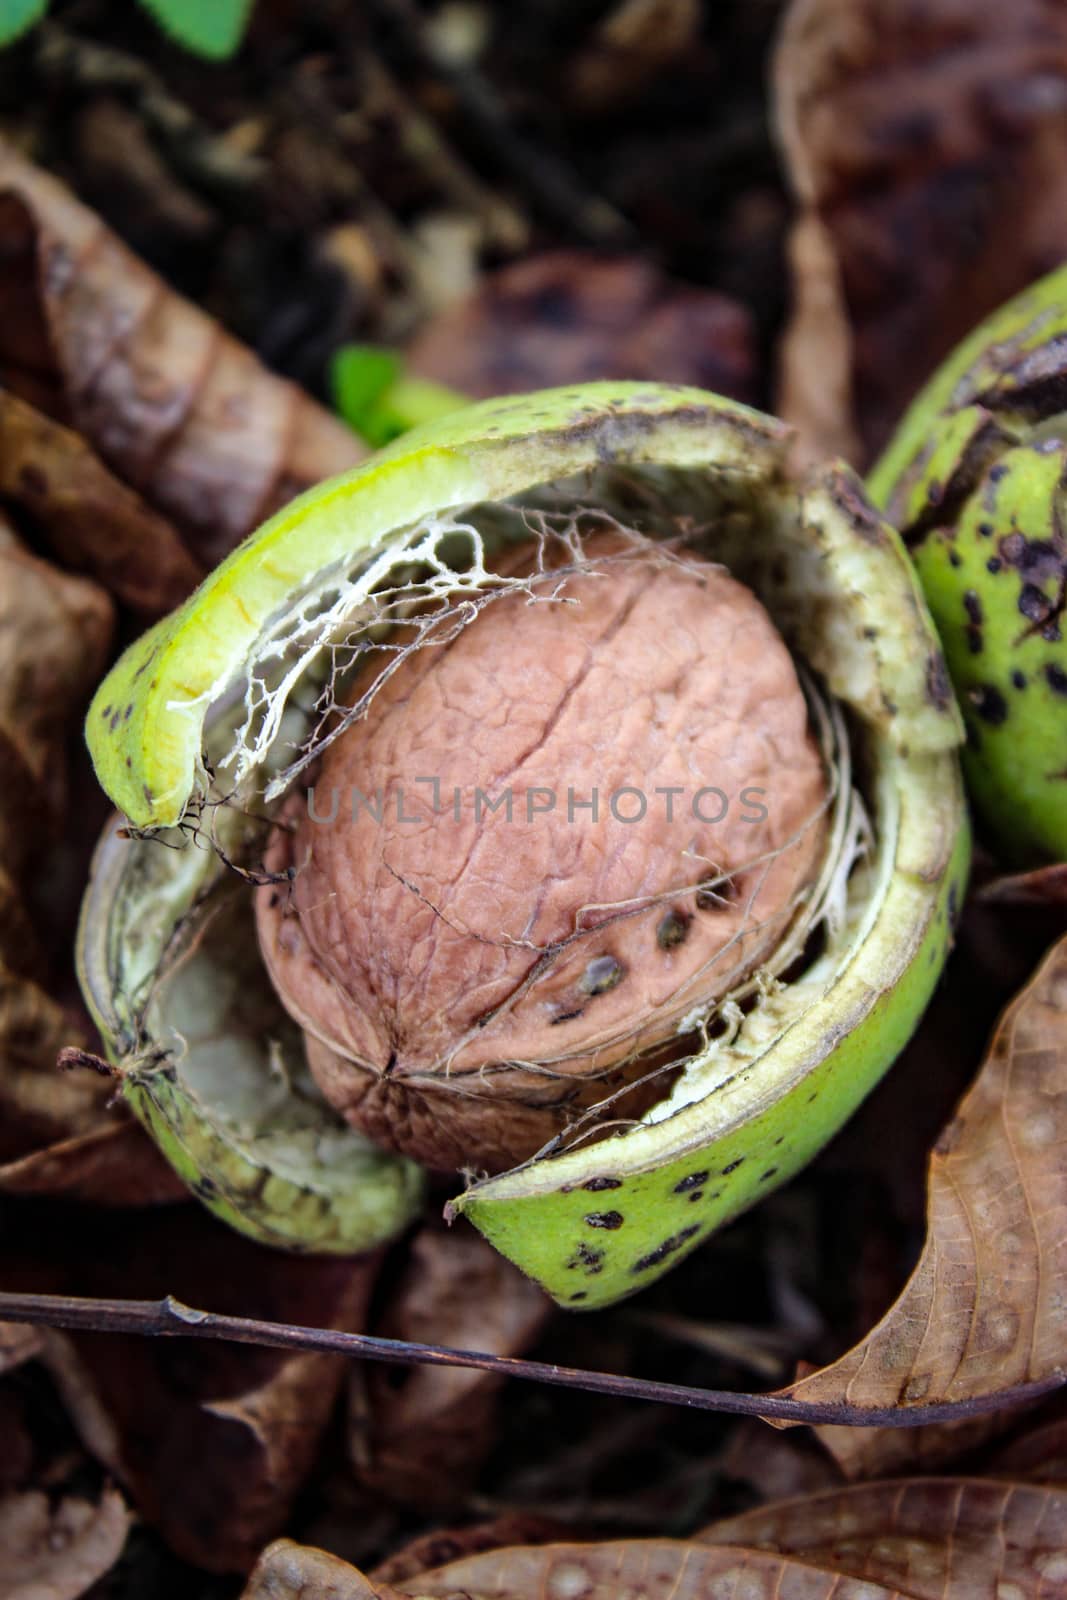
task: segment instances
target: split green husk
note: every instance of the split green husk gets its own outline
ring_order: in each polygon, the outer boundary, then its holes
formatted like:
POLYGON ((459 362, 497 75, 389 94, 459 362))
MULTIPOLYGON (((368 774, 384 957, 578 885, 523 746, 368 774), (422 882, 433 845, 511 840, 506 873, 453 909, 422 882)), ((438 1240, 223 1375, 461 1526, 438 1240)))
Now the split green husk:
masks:
POLYGON ((417 1205, 419 1176, 409 1163, 372 1150, 317 1100, 261 969, 252 934, 240 932, 252 890, 221 858, 254 872, 272 809, 305 771, 335 680, 358 659, 360 643, 428 597, 467 598, 495 581, 485 565, 502 542, 524 536, 538 510, 600 507, 657 537, 698 526, 703 550, 755 589, 831 709, 838 788, 832 851, 790 963, 686 1024, 686 1066, 667 1097, 636 1123, 593 1144, 575 1139, 495 1178, 473 1182, 451 1204, 563 1304, 591 1309, 646 1286, 718 1227, 796 1172, 838 1128, 902 1049, 938 979, 967 870, 968 838, 956 753, 961 723, 918 586, 897 535, 875 515, 849 469, 835 464, 801 478, 788 465, 789 430, 771 418, 695 389, 611 382, 477 404, 405 436, 354 470, 297 499, 222 563, 187 604, 129 649, 98 691, 87 729, 100 780, 134 826, 136 837, 105 841, 83 915, 82 979, 133 1106, 204 1203, 258 1238, 314 1249, 357 1249, 399 1230, 417 1205), (269 1098, 231 1093, 231 1076, 257 1073, 275 1092, 279 1129, 250 1126, 248 1111, 269 1098), (293 1132, 286 1080, 298 1091, 300 1128, 293 1132), (262 1022, 254 1024, 251 993, 262 994, 262 1022))

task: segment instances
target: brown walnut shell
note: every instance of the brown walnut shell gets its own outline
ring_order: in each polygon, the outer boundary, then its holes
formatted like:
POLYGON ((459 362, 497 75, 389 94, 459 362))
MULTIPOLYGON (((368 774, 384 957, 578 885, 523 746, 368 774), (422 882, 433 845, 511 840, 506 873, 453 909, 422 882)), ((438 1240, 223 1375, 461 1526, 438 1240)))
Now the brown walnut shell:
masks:
POLYGON ((267 853, 272 874, 296 868, 292 885, 263 887, 256 898, 261 947, 280 997, 306 1031, 309 1066, 330 1102, 376 1141, 435 1167, 500 1169, 517 1163, 628 1082, 647 1080, 602 1109, 605 1120, 635 1117, 667 1088, 654 1069, 672 1057, 690 1014, 731 991, 772 953, 816 873, 826 843, 827 780, 792 657, 760 601, 721 567, 622 530, 591 534, 580 554, 559 537, 512 554, 507 570, 530 573, 527 589, 501 591, 464 626, 432 630, 384 674, 364 713, 325 750, 312 792, 292 797, 267 853))

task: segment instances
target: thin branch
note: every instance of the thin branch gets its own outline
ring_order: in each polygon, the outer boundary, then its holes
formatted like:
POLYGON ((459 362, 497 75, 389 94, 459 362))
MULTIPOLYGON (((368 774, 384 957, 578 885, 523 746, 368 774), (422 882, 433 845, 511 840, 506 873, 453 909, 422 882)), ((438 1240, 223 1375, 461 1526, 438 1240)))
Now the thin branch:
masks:
POLYGON ((332 1329, 304 1327, 196 1310, 168 1295, 159 1302, 0 1292, 0 1321, 84 1331, 211 1339, 281 1349, 330 1353, 400 1365, 431 1365, 468 1368, 574 1389, 715 1412, 755 1416, 783 1423, 906 1427, 961 1420, 1033 1402, 1057 1390, 1067 1379, 1064 1371, 988 1395, 905 1407, 864 1407, 842 1403, 801 1401, 778 1395, 704 1389, 446 1347, 389 1339, 332 1329))

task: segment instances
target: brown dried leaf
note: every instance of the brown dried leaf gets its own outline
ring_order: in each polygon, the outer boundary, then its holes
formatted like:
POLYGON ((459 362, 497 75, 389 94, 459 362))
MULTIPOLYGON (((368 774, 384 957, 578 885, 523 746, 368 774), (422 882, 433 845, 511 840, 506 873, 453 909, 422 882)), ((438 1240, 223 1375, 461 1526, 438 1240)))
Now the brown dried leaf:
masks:
POLYGON ((1053 1483, 1060 1488, 1067 1488, 1067 1395, 1060 1393, 1046 1402, 1030 1426, 1020 1432, 982 1463, 982 1471, 994 1478, 1012 1478, 1029 1483, 1053 1483))
POLYGON ((12 1161, 45 1144, 85 1133, 98 1125, 112 1088, 93 1073, 63 1073, 55 1066, 59 1049, 82 1042, 67 1013, 30 979, 9 969, 0 959, 0 1161, 12 1161))
POLYGON ((792 1558, 734 1547, 711 1547, 675 1540, 622 1540, 599 1544, 562 1544, 536 1548, 513 1548, 456 1562, 401 1585, 401 1592, 428 1600, 575 1600, 649 1600, 664 1594, 677 1600, 780 1600, 904 1600, 909 1593, 868 1580, 861 1585, 792 1558))
MULTIPOLYGON (((785 1501, 715 1523, 690 1541, 640 1540, 503 1547, 469 1555, 427 1571, 386 1562, 375 1576, 403 1593, 433 1600, 644 1600, 668 1592, 673 1600, 709 1600, 710 1596, 776 1600, 961 1600, 992 1592, 1016 1600, 1049 1600, 1067 1585, 1067 1490, 981 1478, 907 1479, 834 1489, 785 1501)), ((266 1552, 243 1600, 370 1600, 385 1593, 354 1569, 321 1552, 283 1543, 266 1552)))
POLYGON ((124 1545, 131 1519, 119 1494, 108 1490, 96 1506, 82 1499, 66 1498, 53 1505, 45 1493, 35 1492, 6 1496, 0 1503, 0 1600, 77 1600, 116 1563, 124 1545))
POLYGON ((835 1486, 841 1479, 832 1462, 811 1436, 803 1432, 772 1430, 756 1418, 742 1418, 730 1432, 716 1466, 723 1477, 746 1487, 747 1497, 757 1503, 807 1495, 835 1486))
POLYGON ((42 1347, 42 1336, 40 1330, 23 1324, 0 1322, 0 1375, 5 1373, 38 1356, 42 1347))
POLYGON ((1054 1415, 1023 1432, 994 1453, 982 1468, 993 1477, 1054 1485, 1067 1489, 1067 1406, 1057 1397, 1053 1403, 1054 1415))
MULTIPOLYGON (((492 1444, 495 1409, 501 1380, 491 1375, 454 1367, 377 1368, 354 1372, 350 1416, 350 1447, 360 1481, 389 1497, 420 1506, 447 1505, 462 1496, 492 1444)), ((507 1356, 520 1355, 538 1334, 552 1309, 545 1295, 474 1232, 460 1228, 448 1234, 436 1226, 423 1228, 413 1240, 406 1270, 391 1299, 379 1331, 384 1336, 416 1342, 435 1342, 507 1356)))
POLYGON ((1004 1412, 959 1421, 906 1428, 864 1428, 824 1425, 814 1429, 820 1442, 830 1454, 841 1473, 849 1479, 869 1479, 887 1475, 900 1476, 938 1471, 947 1464, 969 1458, 1002 1435, 1017 1419, 1017 1413, 1004 1412))
POLYGON ((73 424, 103 460, 176 525, 195 559, 212 565, 263 519, 302 489, 357 462, 365 452, 352 433, 296 386, 268 372, 253 354, 198 309, 172 291, 54 178, 25 161, 11 146, 0 141, 0 288, 7 310, 0 333, 0 369, 9 388, 59 421, 73 424))
POLYGON ((151 1205, 188 1199, 188 1190, 139 1124, 125 1117, 116 1117, 84 1133, 50 1144, 19 1159, 0 1165, 0 1194, 47 1196, 101 1206, 151 1205))
POLYGON ((283 1539, 275 1542, 264 1551, 251 1574, 240 1600, 398 1600, 398 1591, 385 1584, 369 1579, 347 1563, 324 1551, 283 1539))
POLYGON ((941 359, 980 318, 1067 254, 1067 16, 1059 0, 908 0, 794 0, 780 36, 774 72, 777 120, 784 153, 802 208, 794 246, 794 314, 784 345, 781 407, 816 454, 842 448, 854 427, 859 439, 853 459, 869 458, 887 438, 904 405, 941 359))
POLYGON ((13 876, 23 869, 33 843, 43 844, 42 832, 62 814, 66 795, 65 741, 106 664, 114 622, 113 606, 105 592, 87 579, 67 574, 30 554, 0 520, 0 733, 14 770, 5 763, 4 793, 0 799, 0 860, 13 876), (8 807, 17 801, 21 807, 13 816, 8 807), (32 824, 30 838, 25 835, 26 824, 32 824))
POLYGON ((188 554, 173 526, 110 472, 77 434, 53 421, 9 392, 0 391, 0 497, 29 513, 53 555, 67 567, 93 576, 121 602, 148 619, 158 617, 180 603, 203 578, 205 570, 188 554))
POLYGON ((915 1600, 969 1600, 980 1594, 1010 1595, 1015 1600, 1062 1593, 1067 1585, 1067 1491, 981 1478, 915 1478, 849 1486, 760 1508, 713 1524, 697 1537, 702 1542, 767 1550, 798 1559, 840 1577, 877 1583, 915 1600))
MULTIPOLYGON (((802 1379, 781 1393, 810 1401, 847 1401, 853 1406, 898 1406, 993 1397, 1017 1385, 1056 1376, 1067 1360, 1067 1260, 1062 1249, 1067 1223, 1067 1177, 1060 1154, 1067 1135, 1067 941, 1055 945, 1031 981, 1001 1017, 980 1075, 940 1138, 929 1163, 927 1240, 917 1268, 894 1305, 863 1342, 833 1364, 802 1379)), ((900 1460, 898 1429, 864 1430, 861 1459, 839 1460, 848 1472, 884 1469, 885 1460, 900 1460)), ((960 1442, 973 1445, 989 1423, 964 1423, 960 1442)))
MULTIPOLYGON (((248 1570, 265 1543, 281 1531, 295 1496, 313 1464, 347 1369, 344 1357, 315 1353, 295 1353, 211 1342, 96 1334, 71 1336, 66 1354, 51 1352, 60 1387, 87 1449, 103 1451, 104 1464, 120 1479, 140 1512, 187 1561, 215 1572, 248 1570)), ((255 1318, 359 1331, 379 1258, 302 1257, 254 1245, 194 1205, 106 1213, 106 1231, 99 1213, 88 1208, 64 1207, 52 1222, 45 1212, 18 1255, 12 1240, 0 1270, 5 1287, 154 1300, 169 1293, 190 1304, 255 1318)))
POLYGON ((54 1064, 63 1045, 82 1043, 75 1023, 37 980, 42 953, 25 891, 31 875, 55 843, 67 798, 66 742, 105 663, 113 626, 113 605, 105 592, 88 580, 62 572, 27 552, 0 516, 0 756, 5 778, 0 794, 0 1160, 10 1160, 47 1141, 86 1131, 94 1122, 109 1090, 86 1074, 59 1074, 54 1064))
POLYGON ((1054 863, 1024 873, 994 878, 978 890, 978 898, 988 904, 1016 907, 1067 907, 1067 863, 1054 863))
POLYGON ((517 1545, 539 1545, 573 1538, 574 1530, 555 1520, 523 1512, 517 1511, 503 1514, 493 1520, 453 1529, 438 1529, 415 1538, 373 1569, 371 1576, 377 1582, 395 1585, 408 1581, 421 1573, 474 1554, 517 1545))
POLYGON ((118 1428, 103 1403, 78 1352, 73 1338, 55 1329, 43 1329, 41 1360, 62 1400, 65 1412, 74 1432, 86 1451, 118 1481, 123 1477, 122 1446, 118 1428))
POLYGON ((754 334, 748 313, 740 304, 716 292, 677 283, 637 257, 604 257, 562 250, 534 256, 486 277, 474 294, 440 314, 415 339, 407 351, 411 371, 479 397, 612 377, 695 384, 747 401, 753 397, 755 374, 754 334))
POLYGON ((814 1568, 760 1552, 715 1549, 673 1540, 637 1540, 595 1544, 566 1543, 539 1547, 516 1546, 472 1556, 414 1576, 395 1587, 382 1584, 324 1552, 281 1541, 265 1552, 240 1600, 394 1600, 409 1594, 424 1600, 650 1600, 665 1594, 672 1600, 710 1600, 721 1595, 726 1600, 775 1600, 779 1594, 793 1600, 905 1600, 905 1594, 871 1582, 858 1587, 814 1568))

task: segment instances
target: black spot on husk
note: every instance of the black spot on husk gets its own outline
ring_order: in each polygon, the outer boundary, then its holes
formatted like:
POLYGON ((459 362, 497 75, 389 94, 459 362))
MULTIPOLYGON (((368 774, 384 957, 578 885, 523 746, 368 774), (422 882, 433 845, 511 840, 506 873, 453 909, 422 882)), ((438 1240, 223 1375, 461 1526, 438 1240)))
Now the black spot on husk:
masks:
POLYGON ((1008 717, 1008 705, 1002 693, 994 685, 982 684, 968 691, 968 696, 978 716, 993 726, 1000 726, 1008 717))
POLYGON ((677 1194, 681 1194, 705 1184, 711 1173, 706 1169, 691 1173, 684 1177, 675 1184, 673 1192, 677 1194))
POLYGON ((666 1239, 650 1253, 638 1259, 630 1269, 634 1274, 646 1271, 660 1264, 700 1231, 699 1225, 691 1225, 666 1239))

